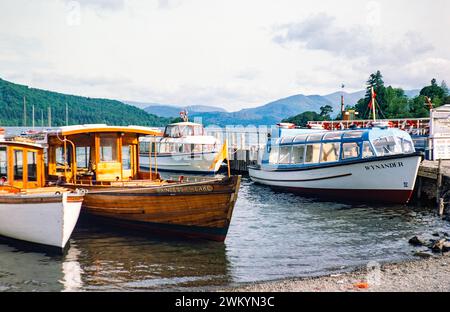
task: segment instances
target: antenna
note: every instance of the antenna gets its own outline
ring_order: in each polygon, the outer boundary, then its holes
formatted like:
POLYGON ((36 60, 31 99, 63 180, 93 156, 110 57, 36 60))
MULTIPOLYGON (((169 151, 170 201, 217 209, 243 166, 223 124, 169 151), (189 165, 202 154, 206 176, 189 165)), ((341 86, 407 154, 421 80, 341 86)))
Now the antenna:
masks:
POLYGON ((34 131, 35 125, 35 112, 34 103, 32 106, 32 127, 34 131))
POLYGON ((41 109, 41 127, 44 128, 44 118, 43 109, 41 109))
POLYGON ((24 95, 23 100, 23 111, 24 115, 23 120, 23 126, 26 127, 27 125, 27 119, 26 112, 27 114, 26 105, 26 98, 24 95))
POLYGON ((345 108, 344 107, 344 91, 343 91, 345 86, 343 82, 341 85, 342 92, 341 93, 341 119, 344 119, 345 108))
POLYGON ((67 102, 65 107, 66 119, 66 126, 68 126, 68 106, 67 102))
POLYGON ((48 109, 48 126, 51 127, 51 106, 49 106, 48 109))

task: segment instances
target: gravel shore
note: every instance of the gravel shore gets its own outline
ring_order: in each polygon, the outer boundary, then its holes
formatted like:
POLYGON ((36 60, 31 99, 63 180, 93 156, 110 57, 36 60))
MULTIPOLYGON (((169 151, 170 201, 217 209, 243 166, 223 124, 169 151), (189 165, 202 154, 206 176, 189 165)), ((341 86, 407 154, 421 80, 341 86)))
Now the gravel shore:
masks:
POLYGON ((365 292, 369 291, 380 292, 417 292, 415 291, 429 292, 450 291, 450 253, 445 253, 442 255, 436 255, 426 259, 394 263, 389 263, 378 266, 376 265, 369 268, 361 268, 352 272, 319 277, 291 279, 250 284, 224 289, 225 291, 262 292, 313 292, 322 291, 329 292, 354 291, 365 292))

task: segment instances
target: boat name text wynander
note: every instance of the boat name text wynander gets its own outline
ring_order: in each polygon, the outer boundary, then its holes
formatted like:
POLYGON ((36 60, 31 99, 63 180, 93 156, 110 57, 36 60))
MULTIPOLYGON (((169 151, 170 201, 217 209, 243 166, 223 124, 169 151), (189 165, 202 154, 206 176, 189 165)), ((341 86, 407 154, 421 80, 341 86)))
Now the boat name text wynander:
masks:
POLYGON ((203 192, 212 192, 214 188, 210 185, 199 185, 197 186, 193 186, 173 187, 160 189, 156 189, 158 193, 179 193, 188 192, 192 193, 203 192))
POLYGON ((403 162, 399 161, 397 162, 393 162, 384 164, 372 165, 365 166, 365 169, 368 170, 386 169, 393 168, 397 168, 404 167, 404 166, 403 162))

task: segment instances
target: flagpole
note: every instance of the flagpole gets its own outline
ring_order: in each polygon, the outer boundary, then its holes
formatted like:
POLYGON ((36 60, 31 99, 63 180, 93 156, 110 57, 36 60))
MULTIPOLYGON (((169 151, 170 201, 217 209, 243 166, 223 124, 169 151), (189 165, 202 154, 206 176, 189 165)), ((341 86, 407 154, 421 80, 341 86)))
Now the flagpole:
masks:
POLYGON ((376 121, 376 117, 375 112, 376 114, 375 105, 374 89, 372 85, 371 90, 372 105, 373 117, 373 121, 376 121))
POLYGON ((226 149, 226 155, 227 163, 228 177, 232 176, 231 175, 230 168, 230 164, 228 152, 228 148, 227 139, 225 139, 226 149))

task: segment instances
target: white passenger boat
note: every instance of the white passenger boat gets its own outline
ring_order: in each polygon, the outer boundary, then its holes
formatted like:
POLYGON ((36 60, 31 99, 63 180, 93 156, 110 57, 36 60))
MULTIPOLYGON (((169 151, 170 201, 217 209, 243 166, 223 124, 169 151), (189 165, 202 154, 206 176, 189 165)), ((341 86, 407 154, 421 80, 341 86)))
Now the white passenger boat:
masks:
POLYGON ((420 154, 415 151, 411 137, 407 132, 397 129, 370 128, 354 130, 332 131, 281 137, 268 142, 262 161, 259 165, 249 167, 249 174, 253 181, 280 189, 318 197, 331 197, 339 199, 371 202, 376 201, 380 202, 407 203, 413 191, 421 158, 420 154))
POLYGON ((150 137, 145 137, 140 139, 140 167, 147 169, 152 168, 152 170, 177 172, 198 173, 203 173, 214 174, 220 169, 224 159, 221 155, 222 143, 214 136, 207 135, 204 128, 200 123, 186 122, 172 123, 166 127, 162 138, 157 139, 150 137))
POLYGON ((18 240, 64 249, 70 237, 78 219, 84 194, 73 193, 66 189, 58 187, 46 187, 44 179, 45 173, 43 150, 42 146, 32 143, 2 139, 0 143, 0 235, 18 240))

